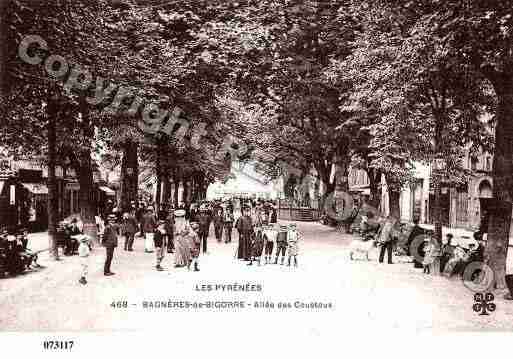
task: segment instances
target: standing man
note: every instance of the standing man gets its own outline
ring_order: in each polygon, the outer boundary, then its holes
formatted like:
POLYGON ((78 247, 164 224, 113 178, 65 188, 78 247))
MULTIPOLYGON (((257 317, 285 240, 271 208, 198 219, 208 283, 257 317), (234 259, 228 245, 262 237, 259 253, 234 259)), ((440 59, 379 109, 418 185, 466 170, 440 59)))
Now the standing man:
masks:
POLYGON ((103 245, 106 249, 106 258, 104 266, 104 276, 110 276, 116 274, 111 271, 111 263, 113 258, 114 250, 118 244, 118 240, 119 228, 116 222, 116 215, 110 214, 108 217, 108 222, 105 228, 103 238, 103 245))
POLYGON ((386 220, 383 226, 380 230, 380 232, 378 236, 378 240, 381 245, 380 253, 379 258, 379 263, 383 263, 385 252, 386 250, 388 254, 388 264, 393 264, 392 262, 393 234, 394 221, 390 215, 388 215, 386 220))
POLYGON ((233 207, 227 206, 226 210, 225 210, 223 222, 224 222, 225 242, 226 243, 230 243, 231 241, 232 231, 234 219, 233 211, 233 207))
POLYGON ((143 216, 142 221, 142 227, 144 235, 145 241, 145 253, 152 253, 154 249, 153 237, 157 226, 157 221, 155 216, 153 212, 153 207, 149 206, 147 210, 147 213, 143 216))
POLYGON ((223 226, 224 219, 223 218, 223 208, 218 204, 216 204, 214 208, 214 215, 213 219, 214 223, 215 235, 217 242, 221 242, 222 240, 223 226))
POLYGON ((125 251, 133 251, 133 245, 135 234, 137 230, 138 225, 135 216, 135 209, 131 209, 131 213, 125 213, 123 216, 123 220, 121 228, 121 234, 125 237, 124 248, 125 251))
POLYGON ((197 217, 199 225, 199 236, 202 243, 203 249, 203 254, 207 253, 207 240, 209 232, 210 220, 209 216, 207 212, 207 209, 205 205, 200 206, 200 212, 198 216, 197 217))
POLYGON ((165 228, 167 235, 168 242, 167 247, 167 252, 170 253, 174 253, 174 233, 175 227, 174 229, 175 219, 174 210, 171 208, 168 212, 168 214, 165 220, 165 228))

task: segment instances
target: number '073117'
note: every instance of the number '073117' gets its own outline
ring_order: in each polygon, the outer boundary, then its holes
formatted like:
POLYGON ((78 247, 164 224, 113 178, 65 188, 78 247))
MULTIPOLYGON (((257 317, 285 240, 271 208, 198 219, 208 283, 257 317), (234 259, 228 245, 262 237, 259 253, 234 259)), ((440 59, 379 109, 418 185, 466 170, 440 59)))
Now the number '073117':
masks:
POLYGON ((72 340, 65 341, 51 340, 46 340, 43 342, 43 346, 44 350, 70 350, 72 349, 74 345, 74 341, 72 340))

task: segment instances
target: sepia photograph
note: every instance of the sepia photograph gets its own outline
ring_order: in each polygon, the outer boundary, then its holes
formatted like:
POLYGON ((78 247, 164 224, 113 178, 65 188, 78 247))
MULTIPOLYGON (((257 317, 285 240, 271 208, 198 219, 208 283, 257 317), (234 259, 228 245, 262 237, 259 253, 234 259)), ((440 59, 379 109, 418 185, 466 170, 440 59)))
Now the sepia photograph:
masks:
POLYGON ((513 328, 513 0, 0 0, 0 353, 47 355, 110 355, 240 356, 327 357, 394 355, 413 357, 440 355, 463 356, 462 349, 474 354, 492 345, 508 344, 513 328))

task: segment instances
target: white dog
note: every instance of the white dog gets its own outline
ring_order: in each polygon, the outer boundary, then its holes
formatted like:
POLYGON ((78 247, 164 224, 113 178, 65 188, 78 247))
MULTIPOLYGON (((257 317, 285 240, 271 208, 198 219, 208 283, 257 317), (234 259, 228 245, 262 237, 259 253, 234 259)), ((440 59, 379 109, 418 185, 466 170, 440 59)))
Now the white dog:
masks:
POLYGON ((369 253, 371 249, 375 246, 375 240, 370 240, 364 241, 361 239, 353 239, 349 246, 350 250, 350 260, 353 260, 353 255, 356 253, 360 253, 365 254, 366 259, 369 261, 369 253))

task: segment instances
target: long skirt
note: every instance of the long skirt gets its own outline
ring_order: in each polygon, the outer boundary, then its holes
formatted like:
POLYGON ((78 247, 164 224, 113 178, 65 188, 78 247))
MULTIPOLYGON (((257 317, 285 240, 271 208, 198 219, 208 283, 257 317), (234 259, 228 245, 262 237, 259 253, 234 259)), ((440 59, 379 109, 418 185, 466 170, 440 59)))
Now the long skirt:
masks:
POLYGON ((264 245, 264 241, 262 237, 263 236, 256 236, 256 237, 253 243, 252 249, 252 253, 253 257, 258 258, 256 257, 261 257, 263 251, 264 245))
POLYGON ((252 237, 251 239, 252 233, 250 232, 244 232, 240 233, 239 231, 239 236, 238 255, 238 259, 242 259, 249 260, 251 255, 251 243, 252 237))
POLYGON ((145 251, 149 252, 153 252, 154 250, 154 233, 145 233, 145 241, 144 243, 145 251))
POLYGON ((175 266, 180 267, 189 265, 191 258, 191 249, 189 246, 189 242, 187 238, 181 235, 175 236, 175 266))

